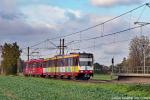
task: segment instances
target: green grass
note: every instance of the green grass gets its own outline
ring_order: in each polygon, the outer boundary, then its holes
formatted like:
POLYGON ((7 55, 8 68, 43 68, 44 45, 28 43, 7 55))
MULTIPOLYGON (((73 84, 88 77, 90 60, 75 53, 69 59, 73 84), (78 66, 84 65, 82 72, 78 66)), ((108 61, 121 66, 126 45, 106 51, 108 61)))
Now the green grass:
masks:
POLYGON ((51 79, 35 78, 30 77, 10 76, 0 76, 0 100, 109 100, 113 97, 123 97, 132 96, 137 97, 139 96, 150 97, 150 85, 138 85, 130 84, 132 85, 122 84, 102 83, 98 84, 90 83, 83 83, 68 81, 55 80, 51 79))
MULTIPOLYGON (((100 80, 111 80, 111 76, 108 74, 94 74, 94 77, 91 79, 100 80)), ((114 78, 114 77, 113 76, 113 78, 114 78)))

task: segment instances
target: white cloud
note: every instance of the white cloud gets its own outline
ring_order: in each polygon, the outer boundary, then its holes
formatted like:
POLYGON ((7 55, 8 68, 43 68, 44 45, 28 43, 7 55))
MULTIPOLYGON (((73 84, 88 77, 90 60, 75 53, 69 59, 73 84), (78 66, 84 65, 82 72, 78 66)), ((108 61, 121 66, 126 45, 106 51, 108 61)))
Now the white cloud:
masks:
POLYGON ((32 24, 32 23, 48 26, 54 28, 58 25, 61 24, 65 23, 67 21, 71 19, 69 18, 79 18, 81 15, 79 11, 75 11, 70 9, 64 9, 57 7, 55 7, 47 5, 33 5, 31 6, 26 6, 26 7, 22 9, 22 12, 27 16, 27 20, 26 18, 27 22, 28 22, 32 24))
POLYGON ((103 7, 108 7, 118 5, 125 5, 136 4, 142 2, 142 0, 91 0, 91 3, 96 6, 103 7))

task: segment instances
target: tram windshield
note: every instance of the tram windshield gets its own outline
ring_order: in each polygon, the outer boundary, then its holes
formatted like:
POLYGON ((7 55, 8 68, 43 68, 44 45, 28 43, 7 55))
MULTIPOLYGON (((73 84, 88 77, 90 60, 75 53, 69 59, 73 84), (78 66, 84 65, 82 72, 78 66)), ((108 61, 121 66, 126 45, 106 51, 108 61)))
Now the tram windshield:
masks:
POLYGON ((80 61, 79 64, 81 66, 92 66, 93 62, 92 64, 92 61, 80 61))
POLYGON ((81 54, 79 60, 79 65, 82 66, 92 66, 93 64, 93 55, 91 54, 81 54))

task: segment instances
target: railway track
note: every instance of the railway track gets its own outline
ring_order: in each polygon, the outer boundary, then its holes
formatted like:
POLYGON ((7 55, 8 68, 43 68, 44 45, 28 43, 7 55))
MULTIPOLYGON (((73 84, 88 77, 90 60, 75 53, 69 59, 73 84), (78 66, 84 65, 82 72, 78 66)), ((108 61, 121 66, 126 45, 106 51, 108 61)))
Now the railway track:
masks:
POLYGON ((93 83, 110 83, 112 81, 108 80, 97 80, 92 79, 88 80, 72 80, 76 82, 80 82, 93 83))
POLYGON ((49 78, 55 80, 59 80, 71 82, 75 82, 86 83, 111 83, 113 81, 109 80, 97 80, 93 79, 87 80, 78 80, 70 79, 62 78, 64 79, 56 78, 49 78))
MULTIPOLYGON (((65 78, 55 77, 38 77, 41 78, 47 79, 58 80, 71 82, 75 82, 86 83, 112 83, 114 81, 112 80, 98 80, 94 79, 84 80, 78 80, 65 78)), ((30 76, 29 75, 29 77, 30 77, 30 76)), ((34 77, 35 77, 35 76, 34 75, 34 77)))

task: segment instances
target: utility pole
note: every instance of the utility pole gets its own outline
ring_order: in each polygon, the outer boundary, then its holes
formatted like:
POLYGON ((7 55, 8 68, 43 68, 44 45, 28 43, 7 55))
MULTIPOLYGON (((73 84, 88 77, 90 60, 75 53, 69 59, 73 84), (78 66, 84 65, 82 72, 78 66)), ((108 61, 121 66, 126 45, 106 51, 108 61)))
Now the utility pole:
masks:
POLYGON ((65 48, 64 44, 64 40, 63 38, 62 45, 62 55, 64 55, 64 46, 65 48))
POLYGON ((112 73, 114 73, 114 56, 112 59, 112 73))
POLYGON ((30 54, 29 56, 30 51, 29 50, 30 48, 29 47, 27 48, 28 54, 27 52, 28 62, 30 58, 29 59, 30 54))
POLYGON ((144 59, 143 57, 144 65, 144 75, 145 73, 145 45, 143 43, 143 53, 144 59))
POLYGON ((56 47, 58 47, 60 51, 60 55, 64 55, 65 51, 64 53, 65 46, 66 48, 65 43, 65 39, 60 39, 60 45, 56 47))
POLYGON ((112 66, 111 71, 112 69, 111 75, 111 79, 113 79, 114 67, 114 56, 112 59, 112 66))
POLYGON ((62 50, 61 42, 62 40, 60 38, 60 47, 59 45, 60 52, 60 56, 61 54, 61 48, 62 50))

